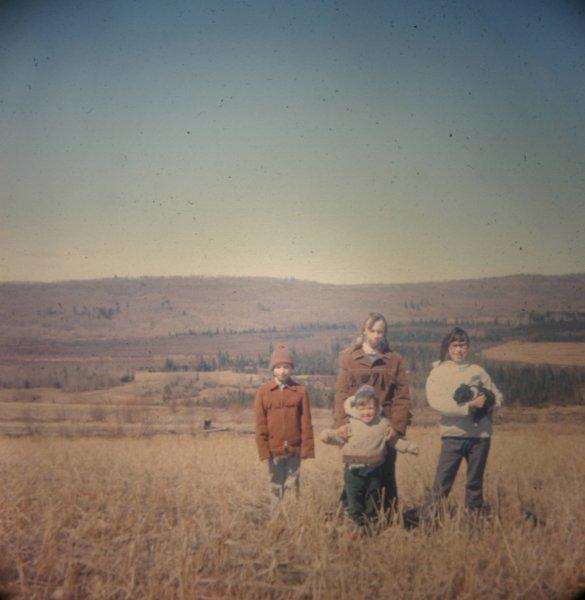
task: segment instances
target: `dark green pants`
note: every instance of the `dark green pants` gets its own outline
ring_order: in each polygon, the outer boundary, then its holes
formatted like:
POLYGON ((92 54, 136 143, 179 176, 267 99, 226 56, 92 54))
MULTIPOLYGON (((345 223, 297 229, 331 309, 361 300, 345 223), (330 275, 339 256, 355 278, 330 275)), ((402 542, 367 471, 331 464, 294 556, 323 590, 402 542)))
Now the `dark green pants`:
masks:
POLYGON ((365 525, 376 521, 382 500, 384 487, 384 471, 382 465, 373 469, 369 468, 350 469, 346 466, 344 474, 345 489, 347 500, 347 512, 349 517, 358 525, 365 525))
MULTIPOLYGON (((387 446, 386 456, 382 466, 384 495, 384 511, 387 512, 396 508, 398 497, 396 481, 395 469, 397 453, 395 449, 387 446)), ((346 512, 348 509, 347 494, 344 486, 340 499, 341 505, 346 512)))

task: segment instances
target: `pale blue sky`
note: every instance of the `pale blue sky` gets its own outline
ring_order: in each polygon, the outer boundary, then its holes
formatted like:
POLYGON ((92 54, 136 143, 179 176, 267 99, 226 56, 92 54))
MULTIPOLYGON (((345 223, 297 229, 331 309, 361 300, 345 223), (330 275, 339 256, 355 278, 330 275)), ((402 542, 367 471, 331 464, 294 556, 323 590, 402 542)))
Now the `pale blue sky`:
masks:
POLYGON ((44 280, 151 275, 254 275, 301 278, 335 283, 400 282, 515 274, 585 272, 585 4, 559 1, 493 2, 485 7, 474 1, 332 2, 144 2, 7 2, 0 9, 0 178, 0 280, 44 280))

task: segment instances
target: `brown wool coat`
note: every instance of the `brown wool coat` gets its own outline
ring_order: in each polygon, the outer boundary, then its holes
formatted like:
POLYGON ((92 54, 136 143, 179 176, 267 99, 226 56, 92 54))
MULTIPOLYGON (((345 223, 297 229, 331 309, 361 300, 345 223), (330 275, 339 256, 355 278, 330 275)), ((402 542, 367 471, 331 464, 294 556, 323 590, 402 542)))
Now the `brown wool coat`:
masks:
POLYGON ((374 388, 382 406, 383 413, 390 421, 393 428, 404 436, 411 419, 408 375, 402 358, 398 353, 390 351, 383 354, 379 353, 373 364, 370 359, 361 348, 357 349, 350 347, 341 353, 339 361, 339 369, 336 381, 334 409, 335 425, 337 427, 347 422, 344 407, 344 402, 346 398, 354 394, 361 385, 368 384, 374 388))
POLYGON ((309 401, 305 386, 300 385, 290 379, 288 384, 280 391, 277 381, 273 378, 258 389, 255 402, 256 420, 256 439, 260 461, 273 457, 292 455, 299 455, 301 459, 314 458, 314 440, 309 401), (287 441, 288 453, 284 448, 287 441))

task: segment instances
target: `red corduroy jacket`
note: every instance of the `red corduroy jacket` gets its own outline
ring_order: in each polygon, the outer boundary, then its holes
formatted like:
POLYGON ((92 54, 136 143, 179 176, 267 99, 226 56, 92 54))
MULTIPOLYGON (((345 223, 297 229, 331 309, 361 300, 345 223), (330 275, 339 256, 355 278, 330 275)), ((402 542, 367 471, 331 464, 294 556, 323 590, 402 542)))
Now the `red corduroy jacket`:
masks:
POLYGON ((291 380, 281 391, 274 377, 258 389, 255 402, 256 420, 256 439, 260 461, 273 457, 297 455, 302 459, 314 458, 314 440, 309 401, 306 388, 291 380))

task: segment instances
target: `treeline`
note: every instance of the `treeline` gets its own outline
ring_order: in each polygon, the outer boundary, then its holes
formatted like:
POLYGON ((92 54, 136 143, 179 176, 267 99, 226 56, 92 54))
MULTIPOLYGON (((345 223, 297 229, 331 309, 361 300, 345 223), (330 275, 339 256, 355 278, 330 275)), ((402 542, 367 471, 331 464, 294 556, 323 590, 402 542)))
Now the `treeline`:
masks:
MULTIPOLYGON (((115 306, 104 306, 88 307, 84 305, 80 307, 73 305, 70 314, 77 317, 85 317, 89 319, 103 319, 110 320, 121 313, 122 309, 119 303, 116 302, 115 306)), ((66 309, 58 302, 58 308, 51 306, 45 308, 37 311, 36 315, 42 317, 63 316, 68 314, 66 309)))
POLYGON ((537 407, 549 404, 561 405, 568 404, 584 404, 585 378, 585 369, 576 367, 560 367, 549 365, 523 365, 491 361, 483 363, 486 369, 504 396, 506 404, 537 407))
POLYGON ((105 389, 133 381, 135 376, 131 370, 111 372, 103 368, 89 368, 79 365, 75 366, 55 367, 23 367, 16 369, 3 370, 0 374, 0 388, 19 389, 17 388, 31 389, 43 387, 49 387, 69 392, 80 392, 105 389))
MULTIPOLYGON (((550 365, 525 365, 495 361, 478 361, 483 364, 504 396, 507 404, 523 406, 542 406, 548 404, 584 404, 583 391, 585 387, 585 369, 576 367, 558 367, 550 365)), ((215 355, 200 357, 190 364, 181 364, 168 357, 163 367, 163 371, 201 371, 232 370, 238 372, 256 372, 260 369, 267 369, 270 355, 273 349, 272 344, 266 353, 259 354, 255 357, 248 357, 240 355, 232 356, 226 352, 219 352, 215 355)), ((413 344, 396 344, 393 349, 402 355, 409 373, 414 405, 426 405, 424 394, 424 386, 433 364, 439 357, 437 345, 413 344)), ((292 347, 296 373, 309 375, 316 374, 335 375, 341 347, 336 343, 330 349, 306 352, 301 352, 292 347)), ((311 393, 312 403, 316 406, 331 406, 333 392, 316 388, 311 393)))
POLYGON ((533 322, 527 325, 521 325, 514 328, 514 337, 536 342, 543 341, 562 341, 581 342, 585 341, 585 320, 566 320, 550 321, 544 320, 533 322))
POLYGON ((212 337, 222 335, 256 334, 263 334, 274 333, 278 331, 275 325, 268 328, 249 328, 245 329, 221 328, 217 327, 213 329, 201 330, 196 330, 190 329, 183 331, 171 333, 169 331, 169 337, 196 336, 203 336, 212 337))
MULTIPOLYGON (((527 341, 585 341, 585 318, 578 317, 583 313, 563 313, 557 318, 544 316, 540 318, 540 313, 532 313, 525 322, 507 320, 503 321, 497 318, 486 321, 467 319, 413 319, 407 322, 389 323, 389 337, 392 345, 407 343, 440 343, 447 332, 456 326, 466 329, 477 343, 491 343, 502 342, 508 339, 523 339, 527 341)), ((230 328, 219 328, 200 330, 189 329, 185 331, 169 333, 170 337, 193 336, 209 336, 254 334, 270 336, 278 334, 280 341, 300 339, 313 335, 319 331, 339 331, 342 337, 350 336, 358 328, 350 323, 328 323, 319 321, 296 324, 283 328, 271 327, 238 329, 230 328)))
MULTIPOLYGON (((254 373, 261 369, 269 369, 269 358, 274 348, 270 345, 268 351, 255 356, 246 356, 239 354, 233 356, 226 352, 221 351, 211 355, 198 356, 194 361, 187 363, 180 363, 171 358, 165 360, 162 370, 168 372, 190 371, 209 372, 223 370, 229 370, 237 372, 254 373)), ((334 374, 336 370, 337 358, 341 347, 334 346, 331 350, 327 351, 298 352, 293 346, 291 349, 295 363, 295 371, 304 374, 334 374)))
MULTIPOLYGON (((342 330, 355 329, 356 325, 346 322, 326 322, 316 321, 294 324, 285 328, 277 328, 276 326, 266 327, 256 327, 236 329, 234 328, 209 328, 205 330, 198 330, 190 329, 169 333, 170 337, 193 336, 206 336, 210 337, 222 335, 261 334, 268 334, 279 333, 283 339, 290 339, 306 337, 313 332, 323 330, 342 330)), ((265 308, 262 310, 270 310, 265 308)))
POLYGON ((240 354, 233 357, 227 352, 219 351, 217 354, 211 355, 200 356, 190 363, 180 363, 171 358, 167 358, 162 368, 162 371, 171 372, 187 371, 210 372, 221 370, 228 370, 238 372, 255 372, 260 368, 268 368, 268 358, 261 355, 254 357, 244 356, 240 354))
MULTIPOLYGON (((247 408, 254 405, 255 393, 243 389, 239 389, 234 391, 230 391, 223 395, 208 398, 196 401, 198 406, 207 406, 215 408, 226 408, 234 406, 247 408)), ((308 382, 307 387, 307 392, 310 399, 311 406, 315 408, 329 408, 333 406, 333 389, 318 387, 308 382)))

